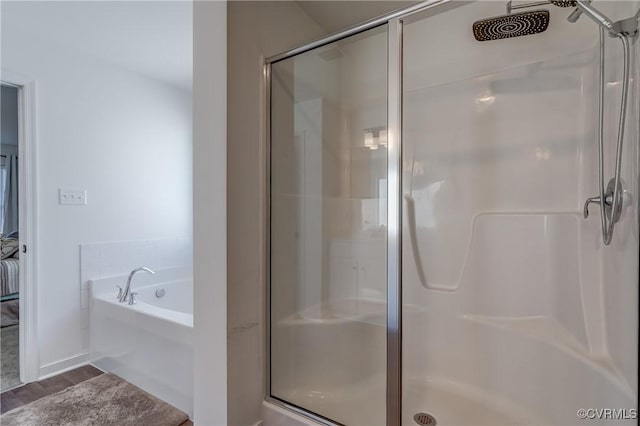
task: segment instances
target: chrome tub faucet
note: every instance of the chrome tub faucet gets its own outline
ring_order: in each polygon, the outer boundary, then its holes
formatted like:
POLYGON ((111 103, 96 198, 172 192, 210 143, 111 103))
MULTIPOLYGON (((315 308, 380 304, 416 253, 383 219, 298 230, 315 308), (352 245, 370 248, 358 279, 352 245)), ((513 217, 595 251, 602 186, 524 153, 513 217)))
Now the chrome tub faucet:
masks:
POLYGON ((118 299, 121 304, 126 301, 130 297, 131 291, 130 293, 132 279, 134 275, 138 272, 144 271, 155 275, 155 271, 147 267, 141 267, 133 270, 129 275, 126 286, 124 290, 120 288, 118 295, 118 299))

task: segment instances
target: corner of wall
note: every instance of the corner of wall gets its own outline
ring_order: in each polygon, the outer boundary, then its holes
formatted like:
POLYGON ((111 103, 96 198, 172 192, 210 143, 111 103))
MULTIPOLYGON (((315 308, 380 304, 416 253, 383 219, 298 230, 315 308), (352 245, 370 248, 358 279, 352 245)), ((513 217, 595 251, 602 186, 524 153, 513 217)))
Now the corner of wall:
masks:
POLYGON ((226 77, 227 3, 223 1, 195 1, 194 6, 194 77, 193 86, 194 146, 193 151, 194 183, 194 303, 194 420, 199 426, 227 425, 227 372, 226 239, 226 77))

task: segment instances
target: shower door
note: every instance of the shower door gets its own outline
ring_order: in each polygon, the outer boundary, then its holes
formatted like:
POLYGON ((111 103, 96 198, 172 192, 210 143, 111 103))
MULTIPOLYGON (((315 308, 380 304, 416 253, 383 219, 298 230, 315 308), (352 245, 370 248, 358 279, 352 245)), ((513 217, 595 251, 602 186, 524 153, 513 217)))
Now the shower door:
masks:
MULTIPOLYGON (((638 288, 638 132, 637 83, 633 89, 623 162, 624 180, 629 197, 611 246, 603 246, 597 207, 588 219, 583 218, 583 202, 598 192, 597 130, 598 27, 586 17, 574 24, 565 19, 573 9, 545 5, 551 16, 548 31, 535 35, 490 41, 476 41, 472 31, 473 22, 505 14, 505 2, 477 1, 425 17, 419 14, 405 20, 403 28, 403 196, 404 200, 402 265, 403 317, 403 395, 402 424, 517 425, 636 424, 633 413, 637 400, 638 288), (599 417, 595 409, 619 409, 609 417, 599 417)), ((607 36, 605 132, 608 178, 612 176, 622 63, 620 42, 607 36)), ((610 16, 619 19, 636 14, 638 2, 593 2, 610 16)))
POLYGON ((270 259, 269 289, 270 375, 268 395, 272 401, 322 420, 352 425, 385 424, 387 248, 387 26, 384 25, 270 64, 270 259))

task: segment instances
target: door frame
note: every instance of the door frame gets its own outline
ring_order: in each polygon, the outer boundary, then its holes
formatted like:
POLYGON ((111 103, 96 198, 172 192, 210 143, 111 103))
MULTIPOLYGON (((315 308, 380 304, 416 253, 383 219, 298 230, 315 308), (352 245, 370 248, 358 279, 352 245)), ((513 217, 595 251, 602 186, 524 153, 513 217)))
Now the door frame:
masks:
POLYGON ((37 172, 36 82, 31 78, 2 68, 0 81, 4 84, 18 88, 18 164, 19 194, 18 201, 20 244, 19 273, 19 313, 20 317, 19 328, 19 346, 20 380, 23 384, 37 380, 39 375, 39 353, 37 329, 37 172))

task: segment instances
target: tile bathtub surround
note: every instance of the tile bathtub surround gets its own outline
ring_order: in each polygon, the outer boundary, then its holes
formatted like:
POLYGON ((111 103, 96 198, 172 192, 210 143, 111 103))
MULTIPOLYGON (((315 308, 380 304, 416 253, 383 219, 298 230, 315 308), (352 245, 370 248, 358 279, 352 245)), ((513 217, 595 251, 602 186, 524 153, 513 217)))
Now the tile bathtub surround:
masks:
POLYGON ((88 297, 88 280, 128 274, 132 270, 141 266, 147 266, 153 269, 161 269, 188 266, 192 265, 192 244, 190 239, 166 239, 161 240, 151 240, 80 244, 80 273, 81 289, 83 293, 83 307, 87 307, 88 297))
POLYGON ((83 318, 85 318, 83 329, 83 347, 89 349, 89 280, 118 276, 128 275, 132 270, 141 266, 146 266, 153 269, 184 268, 191 269, 193 255, 191 239, 182 238, 169 239, 149 240, 80 244, 80 304, 83 318))

